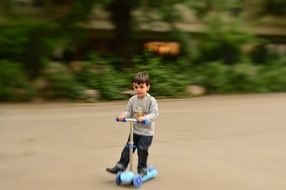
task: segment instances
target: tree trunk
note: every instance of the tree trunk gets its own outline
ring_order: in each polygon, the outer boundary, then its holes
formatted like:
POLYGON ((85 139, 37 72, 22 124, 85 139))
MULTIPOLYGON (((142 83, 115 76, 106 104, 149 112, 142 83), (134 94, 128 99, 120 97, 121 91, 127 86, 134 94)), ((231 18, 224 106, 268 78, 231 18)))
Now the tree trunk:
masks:
POLYGON ((132 3, 132 1, 126 0, 122 0, 118 1, 116 0, 109 6, 109 10, 112 14, 111 19, 115 26, 116 27, 114 31, 115 33, 114 45, 115 49, 114 50, 116 55, 118 55, 122 60, 125 67, 131 66, 132 42, 131 14, 131 12, 134 7, 132 3))

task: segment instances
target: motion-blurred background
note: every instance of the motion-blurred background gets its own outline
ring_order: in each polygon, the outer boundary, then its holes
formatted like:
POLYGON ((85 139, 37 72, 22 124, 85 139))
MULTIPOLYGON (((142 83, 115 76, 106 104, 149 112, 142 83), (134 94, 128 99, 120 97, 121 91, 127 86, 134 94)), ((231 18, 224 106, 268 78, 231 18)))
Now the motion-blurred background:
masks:
POLYGON ((146 70, 151 76, 152 80, 151 94, 158 97, 187 97, 208 94, 286 92, 286 0, 252 0, 248 1, 238 0, 143 0, 0 0, 0 101, 4 102, 19 101, 43 101, 66 100, 92 102, 100 100, 112 100, 125 99, 131 94, 130 87, 130 79, 135 72, 146 70))

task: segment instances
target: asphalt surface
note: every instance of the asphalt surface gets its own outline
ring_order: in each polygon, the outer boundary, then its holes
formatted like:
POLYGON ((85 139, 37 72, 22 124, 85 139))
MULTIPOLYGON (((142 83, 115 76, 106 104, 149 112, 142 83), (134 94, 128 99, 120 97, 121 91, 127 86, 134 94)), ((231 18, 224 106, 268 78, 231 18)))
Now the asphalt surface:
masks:
MULTIPOLYGON (((156 131, 153 143, 150 150, 149 165, 154 165, 158 170, 159 174, 157 178, 143 184, 142 189, 163 190, 170 189, 191 190, 286 190, 286 94, 265 94, 261 95, 212 96, 177 100, 158 100, 160 115, 156 123, 156 131)), ((134 187, 116 186, 114 176, 105 171, 106 167, 113 166, 119 157, 128 135, 128 124, 115 122, 115 117, 125 109, 127 101, 86 104, 72 103, 12 104, 0 104, 0 190, 97 190, 130 189, 134 187)), ((137 157, 135 153, 135 165, 137 164, 137 157)))

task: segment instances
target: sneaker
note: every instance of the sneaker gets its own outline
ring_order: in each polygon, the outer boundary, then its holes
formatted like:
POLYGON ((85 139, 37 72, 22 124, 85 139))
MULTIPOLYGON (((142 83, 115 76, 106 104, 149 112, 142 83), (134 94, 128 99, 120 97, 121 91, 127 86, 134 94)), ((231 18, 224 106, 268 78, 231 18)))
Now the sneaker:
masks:
POLYGON ((142 177, 146 175, 147 175, 147 168, 142 168, 138 169, 138 174, 142 176, 142 177))
POLYGON ((112 168, 106 168, 106 171, 113 174, 116 174, 121 171, 121 172, 125 170, 124 169, 122 165, 120 164, 118 164, 112 168))

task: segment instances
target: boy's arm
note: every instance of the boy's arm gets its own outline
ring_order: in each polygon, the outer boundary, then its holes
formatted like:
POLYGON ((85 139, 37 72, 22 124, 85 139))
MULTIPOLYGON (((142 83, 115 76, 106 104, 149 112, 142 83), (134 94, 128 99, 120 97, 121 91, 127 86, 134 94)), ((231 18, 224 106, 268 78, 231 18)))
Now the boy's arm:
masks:
POLYGON ((149 112, 150 110, 149 114, 145 115, 142 119, 142 122, 145 118, 146 119, 151 122, 152 121, 154 121, 159 115, 158 105, 156 100, 155 98, 151 98, 151 103, 150 108, 149 112))
POLYGON ((132 112, 131 99, 129 99, 127 106, 126 111, 119 115, 118 118, 118 119, 123 120, 125 118, 130 118, 132 116, 132 112))

